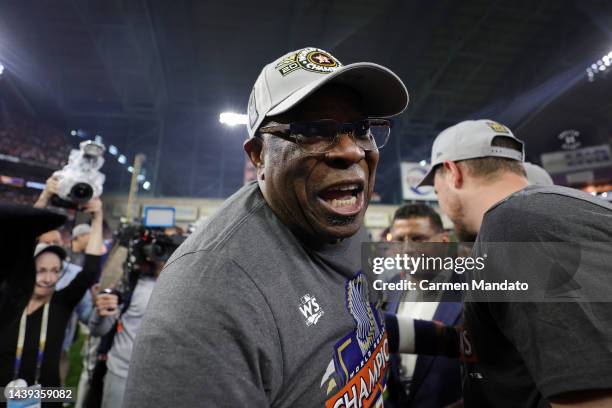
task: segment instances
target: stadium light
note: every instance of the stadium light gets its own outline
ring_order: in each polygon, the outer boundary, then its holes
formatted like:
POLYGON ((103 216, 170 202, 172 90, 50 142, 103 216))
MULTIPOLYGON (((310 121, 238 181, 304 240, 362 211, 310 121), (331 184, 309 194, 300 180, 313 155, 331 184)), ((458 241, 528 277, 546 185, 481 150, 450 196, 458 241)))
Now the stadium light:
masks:
POLYGON ((1 62, 0 64, 0 77, 3 73, 5 68, 3 64, 1 62))
POLYGON ((112 145, 110 145, 108 150, 111 155, 116 155, 118 154, 118 150, 116 146, 112 145))
POLYGON ((74 130, 71 130, 70 134, 73 136, 78 136, 78 131, 73 129, 74 130))
POLYGON ((27 187, 40 190, 45 190, 43 189, 47 186, 43 183, 35 182, 31 181, 27 181, 26 183, 26 187, 27 187))
POLYGON ((129 173, 133 173, 134 169, 133 166, 129 166, 127 169, 127 170, 129 173))
POLYGON ((122 154, 120 155, 119 155, 118 159, 117 159, 119 163, 124 164, 127 162, 127 157, 122 154))
POLYGON ((589 82, 593 82, 598 74, 605 73, 612 64, 612 51, 610 51, 588 67, 585 70, 589 82))
POLYGON ((145 181, 143 184, 143 188, 146 190, 149 190, 151 185, 149 181, 145 181))
POLYGON ((246 125, 248 120, 247 115, 230 112, 224 112, 219 114, 219 122, 225 124, 229 126, 242 125, 246 125))
POLYGON ((427 165, 427 161, 425 160, 421 160, 419 163, 419 165, 424 167, 425 166, 427 165))

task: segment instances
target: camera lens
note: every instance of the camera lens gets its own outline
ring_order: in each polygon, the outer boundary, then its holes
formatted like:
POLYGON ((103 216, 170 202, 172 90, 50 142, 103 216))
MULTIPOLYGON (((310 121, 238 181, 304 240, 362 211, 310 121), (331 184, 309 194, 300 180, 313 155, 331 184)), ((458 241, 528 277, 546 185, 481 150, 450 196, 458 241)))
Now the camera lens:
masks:
POLYGON ((87 202, 92 198, 93 194, 93 188, 89 184, 85 183, 79 182, 72 187, 70 191, 70 196, 72 200, 80 204, 83 204, 87 202))

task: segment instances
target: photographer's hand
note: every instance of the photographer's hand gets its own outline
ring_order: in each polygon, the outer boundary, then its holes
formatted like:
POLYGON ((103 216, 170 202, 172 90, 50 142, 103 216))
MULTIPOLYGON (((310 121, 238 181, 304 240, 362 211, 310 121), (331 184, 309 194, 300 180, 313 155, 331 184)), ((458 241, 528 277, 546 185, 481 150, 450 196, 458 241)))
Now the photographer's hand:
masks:
POLYGON ((48 205, 49 201, 53 195, 58 193, 58 189, 59 179, 53 175, 47 179, 45 187, 43 191, 39 197, 34 205, 35 208, 44 208, 48 205))
POLYGON ((114 294, 99 294, 96 299, 96 306, 98 314, 102 317, 112 316, 118 313, 118 296, 114 294))
POLYGON ((102 201, 98 198, 94 198, 82 206, 82 211, 86 213, 88 213, 92 215, 92 220, 101 219, 102 217, 102 201))

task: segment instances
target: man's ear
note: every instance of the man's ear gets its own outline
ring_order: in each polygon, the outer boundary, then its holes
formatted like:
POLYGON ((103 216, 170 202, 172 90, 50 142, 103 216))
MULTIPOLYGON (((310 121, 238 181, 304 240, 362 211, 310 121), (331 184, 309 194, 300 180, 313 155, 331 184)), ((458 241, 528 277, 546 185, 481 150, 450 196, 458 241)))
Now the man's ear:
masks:
POLYGON ((263 146, 263 142, 261 138, 254 137, 250 138, 244 142, 243 147, 253 165, 255 166, 257 172, 257 176, 258 180, 264 180, 264 166, 265 158, 263 146))
POLYGON ((447 172, 447 177, 451 177, 450 181, 453 187, 457 189, 461 188, 464 182, 464 175, 465 169, 456 162, 448 160, 443 163, 446 174, 447 172))

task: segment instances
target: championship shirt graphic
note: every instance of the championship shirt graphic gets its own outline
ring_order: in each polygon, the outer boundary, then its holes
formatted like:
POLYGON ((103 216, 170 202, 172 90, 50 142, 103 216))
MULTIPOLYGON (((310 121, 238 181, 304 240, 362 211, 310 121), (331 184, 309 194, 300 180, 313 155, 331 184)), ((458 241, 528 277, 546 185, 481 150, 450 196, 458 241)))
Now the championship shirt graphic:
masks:
POLYGON ((339 340, 333 347, 333 356, 322 378, 321 387, 327 394, 325 408, 359 407, 369 408, 383 407, 383 394, 386 384, 386 371, 389 358, 388 341, 385 330, 383 316, 374 304, 370 302, 368 292, 368 285, 365 275, 360 272, 347 282, 345 292, 346 299, 345 303, 347 310, 355 320, 355 329, 339 340))

